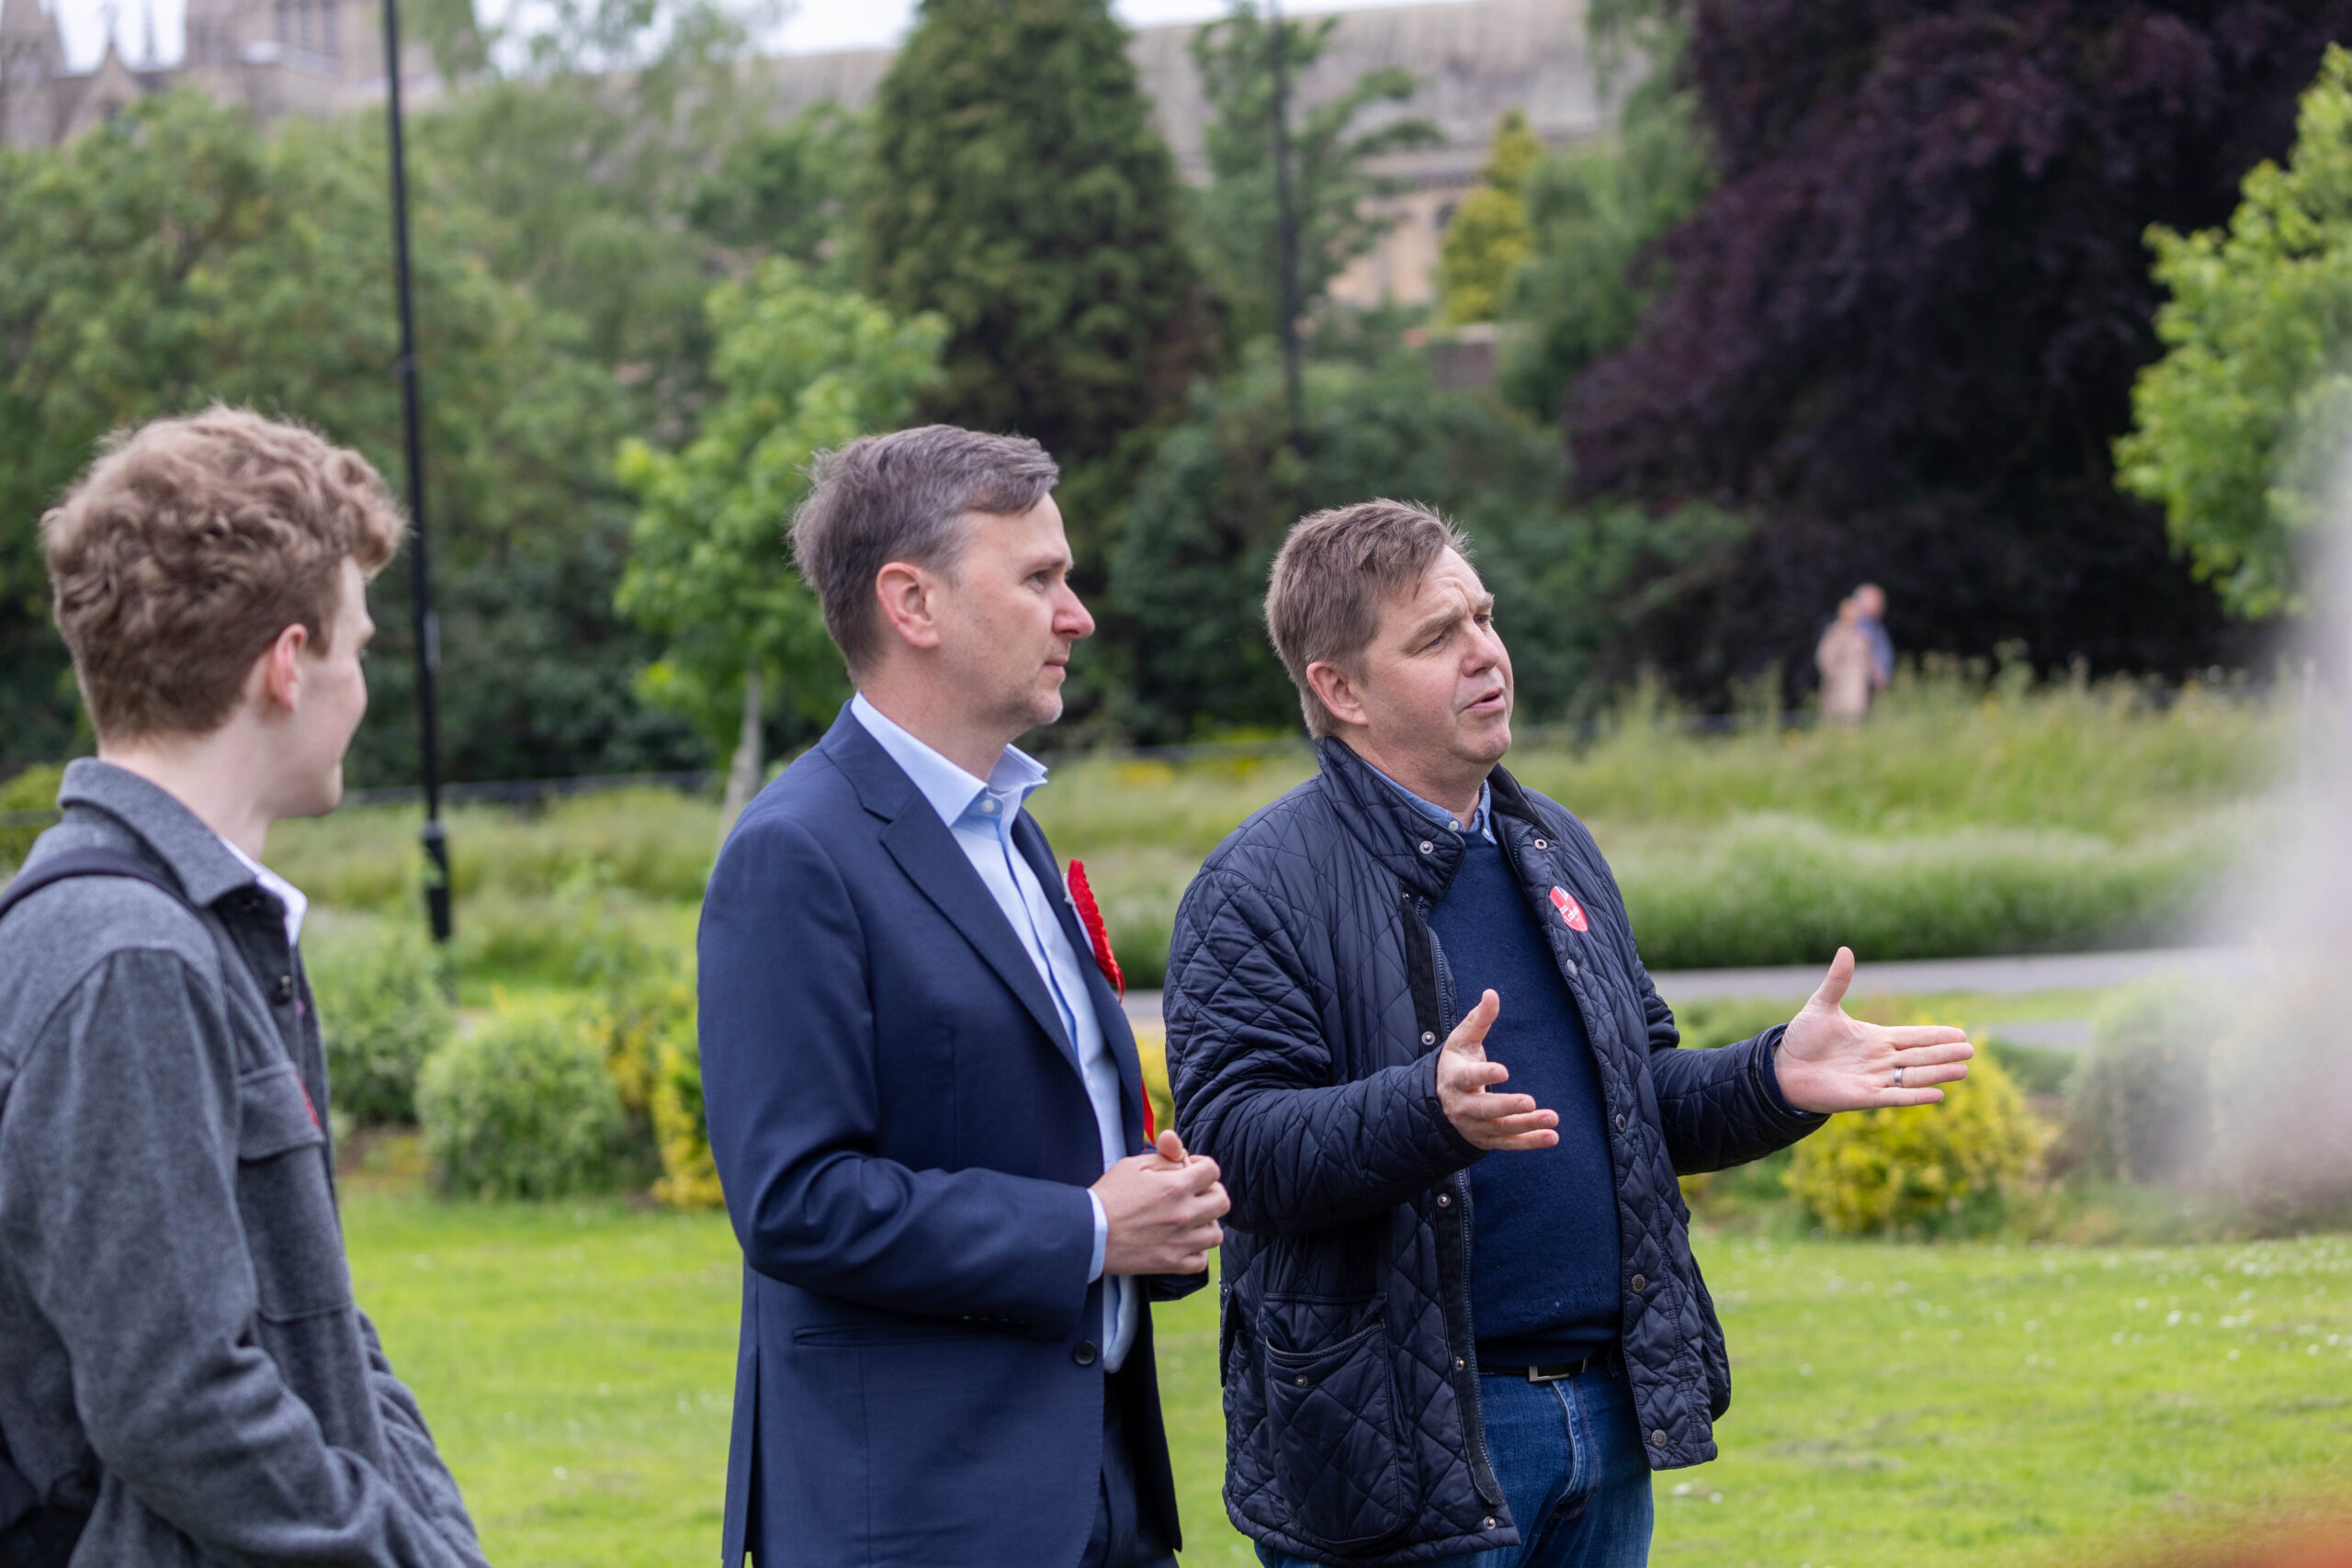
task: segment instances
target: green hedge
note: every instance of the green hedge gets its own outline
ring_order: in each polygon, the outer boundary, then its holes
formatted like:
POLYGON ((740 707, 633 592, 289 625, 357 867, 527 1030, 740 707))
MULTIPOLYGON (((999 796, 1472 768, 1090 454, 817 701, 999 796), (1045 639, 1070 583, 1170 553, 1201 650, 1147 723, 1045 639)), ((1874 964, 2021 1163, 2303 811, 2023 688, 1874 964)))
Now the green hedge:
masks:
POLYGON ((415 1085, 424 1064, 451 1035, 455 1020, 447 996, 444 958, 434 948, 419 921, 363 918, 337 919, 331 916, 313 920, 302 944, 324 1039, 334 1108, 363 1125, 399 1124, 415 1122, 415 1085))
POLYGON ((476 1030, 453 1040, 427 1061, 417 1088, 417 1106, 427 1152, 445 1191, 480 1198, 552 1198, 641 1187, 651 1178, 649 1152, 633 1133, 616 1084, 592 1036, 570 1010, 503 1005, 476 1030))
POLYGON ((2236 837, 2210 826, 2132 844, 2074 833, 1982 829, 1893 840, 1840 832, 1801 819, 1756 816, 1702 835, 1630 835, 1600 838, 1620 881, 1644 960, 1652 970, 1825 963, 1842 943, 1867 959, 1888 960, 2143 945, 2182 935, 2199 891, 2228 870, 2236 837))

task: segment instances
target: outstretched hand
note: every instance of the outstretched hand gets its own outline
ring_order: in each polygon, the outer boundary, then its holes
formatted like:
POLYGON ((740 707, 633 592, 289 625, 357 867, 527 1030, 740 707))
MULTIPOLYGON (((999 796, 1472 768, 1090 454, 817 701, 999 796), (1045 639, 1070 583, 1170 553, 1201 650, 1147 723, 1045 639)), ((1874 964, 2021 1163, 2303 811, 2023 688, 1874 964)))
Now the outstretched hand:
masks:
POLYGON ((1441 1108, 1464 1139, 1481 1150, 1528 1150, 1553 1146, 1558 1143, 1556 1112, 1539 1108, 1532 1095, 1492 1093, 1493 1088, 1509 1080, 1509 1068, 1487 1058, 1482 1043, 1500 1010, 1498 994, 1489 988, 1441 1047, 1437 1081, 1441 1108))
POLYGON ((1961 1030, 1938 1026, 1888 1028, 1855 1020, 1840 1005, 1855 974, 1856 961, 1849 948, 1840 947, 1821 986, 1788 1027, 1777 1051, 1775 1063, 1782 1097, 1797 1110, 1816 1113, 1939 1103, 1945 1096, 1939 1085, 1965 1078, 1973 1049, 1961 1030))

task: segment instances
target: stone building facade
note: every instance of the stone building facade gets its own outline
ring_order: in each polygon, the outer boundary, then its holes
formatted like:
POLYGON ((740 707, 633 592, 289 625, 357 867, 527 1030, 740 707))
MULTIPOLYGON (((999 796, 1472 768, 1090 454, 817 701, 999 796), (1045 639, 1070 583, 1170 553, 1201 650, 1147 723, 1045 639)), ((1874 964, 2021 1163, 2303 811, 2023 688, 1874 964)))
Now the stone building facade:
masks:
MULTIPOLYGON (((1441 132, 1439 144, 1384 159, 1381 169, 1404 189, 1380 205, 1394 222, 1376 248, 1356 261, 1332 288, 1342 302, 1424 304, 1433 300, 1442 232, 1460 199, 1475 186, 1498 119, 1510 108, 1522 108, 1538 136, 1555 147, 1602 133, 1611 124, 1626 80, 1611 78, 1606 91, 1587 47, 1586 0, 1464 0, 1460 3, 1359 9, 1341 13, 1327 51, 1297 83, 1299 101, 1308 105, 1329 98, 1372 70, 1401 64, 1422 83, 1410 104, 1365 115, 1364 125, 1404 115, 1429 119, 1441 132)), ((1204 128, 1209 110, 1189 51, 1196 23, 1138 28, 1130 46, 1139 78, 1186 178, 1205 180, 1204 128)), ((871 51, 783 57, 769 62, 779 113, 787 116, 826 99, 856 107, 870 99, 890 62, 890 51, 871 51)))
MULTIPOLYGON (((1423 84, 1410 104, 1378 113, 1422 117, 1438 126, 1440 143, 1384 160, 1384 170, 1404 187, 1382 205, 1395 221, 1375 250, 1358 259, 1333 289, 1343 302, 1424 304, 1433 298, 1439 243, 1453 208, 1475 183, 1497 119, 1513 107, 1526 111, 1538 136, 1556 146, 1602 132, 1614 114, 1587 51, 1585 0, 1467 0, 1341 12, 1329 49, 1297 83, 1302 105, 1329 97, 1370 70, 1401 64, 1423 84)), ((185 59, 173 66, 129 66, 112 42, 96 71, 68 73, 58 28, 40 0, 0 0, 0 142, 22 146, 55 145, 100 124, 142 95, 189 83, 268 118, 289 112, 325 114, 381 100, 385 87, 380 6, 374 0, 188 0, 185 59)), ((1208 111, 1189 50, 1195 25, 1139 28, 1130 45, 1139 75, 1186 178, 1206 178, 1203 131, 1208 111)), ((763 63, 780 118, 829 99, 854 108, 869 101, 890 62, 888 50, 781 56, 763 63)), ((410 43, 402 83, 413 100, 428 101, 439 86, 426 51, 410 43)))
MULTIPOLYGON (((198 85, 221 101, 247 105, 265 120, 288 113, 329 114, 382 100, 385 90, 382 9, 371 0, 187 0, 184 57, 175 64, 129 64, 112 37, 95 71, 69 73, 59 28, 40 0, 0 0, 0 144, 37 147, 62 143, 105 122, 139 97, 176 85, 198 85)), ((427 50, 414 43, 404 46, 403 87, 413 96, 429 100, 438 85, 427 50)))

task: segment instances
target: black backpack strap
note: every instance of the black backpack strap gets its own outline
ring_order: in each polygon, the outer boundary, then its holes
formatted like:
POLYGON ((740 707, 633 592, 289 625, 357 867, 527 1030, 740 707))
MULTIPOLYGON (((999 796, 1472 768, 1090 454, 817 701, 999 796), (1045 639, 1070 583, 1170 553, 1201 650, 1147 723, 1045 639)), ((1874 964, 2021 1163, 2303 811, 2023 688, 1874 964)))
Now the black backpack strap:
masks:
POLYGON ((147 883, 194 910, 183 891, 165 873, 128 852, 98 847, 64 851, 22 871, 0 893, 0 919, 4 919, 18 902, 56 883, 79 877, 98 876, 124 877, 147 883))

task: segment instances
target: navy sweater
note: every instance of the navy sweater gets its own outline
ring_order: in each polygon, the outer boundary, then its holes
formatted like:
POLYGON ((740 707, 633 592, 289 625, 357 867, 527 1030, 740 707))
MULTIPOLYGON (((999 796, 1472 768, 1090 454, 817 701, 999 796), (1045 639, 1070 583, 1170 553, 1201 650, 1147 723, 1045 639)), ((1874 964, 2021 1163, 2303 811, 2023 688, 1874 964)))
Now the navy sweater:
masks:
POLYGON ((1473 1211, 1471 1272, 1472 1317, 1481 1365, 1548 1364, 1581 1359, 1617 1342, 1620 1319, 1618 1213, 1600 1087, 1583 1021, 1502 848, 1477 832, 1469 832, 1460 870, 1430 917, 1452 977, 1457 1016, 1467 1013, 1486 988, 1497 991, 1501 1010, 1486 1041, 1487 1055, 1511 1071, 1500 1092, 1526 1093, 1558 1114, 1560 1143, 1548 1150, 1491 1152, 1470 1168, 1473 1211))

